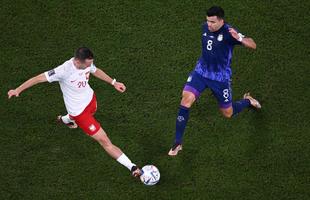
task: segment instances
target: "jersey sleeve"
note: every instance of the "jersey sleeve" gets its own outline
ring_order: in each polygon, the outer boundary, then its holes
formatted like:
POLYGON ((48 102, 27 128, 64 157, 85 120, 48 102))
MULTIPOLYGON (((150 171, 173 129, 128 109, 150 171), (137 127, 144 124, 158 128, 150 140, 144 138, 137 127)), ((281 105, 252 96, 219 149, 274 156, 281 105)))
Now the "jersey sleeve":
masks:
POLYGON ((97 69, 95 65, 92 63, 90 67, 90 73, 95 73, 97 69))
POLYGON ((63 65, 61 65, 51 70, 47 71, 44 73, 48 82, 52 82, 59 81, 63 80, 65 76, 65 66, 63 65))
POLYGON ((206 22, 202 24, 201 27, 201 32, 204 33, 207 31, 208 31, 208 26, 206 22))

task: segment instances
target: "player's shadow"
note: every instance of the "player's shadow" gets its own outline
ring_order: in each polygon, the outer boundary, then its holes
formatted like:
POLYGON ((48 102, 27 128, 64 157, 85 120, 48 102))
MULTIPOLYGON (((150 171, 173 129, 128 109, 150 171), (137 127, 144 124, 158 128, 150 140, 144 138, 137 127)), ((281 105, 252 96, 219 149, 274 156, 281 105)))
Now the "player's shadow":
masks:
MULTIPOLYGON (((271 132, 268 126, 269 124, 269 120, 267 119, 263 110, 259 111, 256 112, 257 113, 252 113, 250 120, 250 124, 251 124, 253 128, 251 130, 251 145, 247 151, 248 153, 247 155, 249 159, 256 159, 254 160, 262 159, 266 159, 268 156, 269 152, 270 144, 272 141, 271 132)), ((248 112, 254 112, 256 111, 251 110, 248 112)))
POLYGON ((155 130, 151 128, 144 127, 139 130, 138 136, 139 135, 136 139, 136 141, 139 145, 140 149, 140 151, 139 155, 142 160, 140 161, 145 164, 156 164, 155 162, 161 158, 164 154, 166 152, 169 147, 165 145, 162 139, 162 134, 168 134, 161 131, 155 130))
POLYGON ((186 147, 189 152, 182 152, 176 157, 172 157, 168 156, 168 152, 172 144, 174 137, 174 131, 173 129, 175 122, 174 112, 171 116, 167 116, 167 119, 162 119, 158 121, 158 118, 154 118, 152 114, 147 115, 143 114, 143 119, 149 122, 147 126, 142 126, 137 134, 136 143, 138 144, 140 152, 136 152, 135 160, 138 158, 137 164, 143 166, 147 164, 152 164, 156 166, 160 171, 161 175, 161 179, 158 185, 164 185, 167 183, 175 182, 176 184, 181 181, 185 185, 194 183, 190 180, 184 180, 181 175, 184 171, 191 172, 194 167, 194 156, 190 156, 190 153, 194 155, 199 151, 199 147, 186 147), (152 124, 152 118, 157 119, 153 122, 157 124, 152 124), (159 124, 164 126, 158 129, 159 124))

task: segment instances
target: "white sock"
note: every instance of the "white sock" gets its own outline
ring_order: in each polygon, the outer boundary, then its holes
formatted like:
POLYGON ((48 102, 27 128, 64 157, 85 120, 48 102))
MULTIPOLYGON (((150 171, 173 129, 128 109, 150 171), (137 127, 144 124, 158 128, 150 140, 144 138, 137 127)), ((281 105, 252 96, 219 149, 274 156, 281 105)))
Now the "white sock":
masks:
POLYGON ((121 164, 126 167, 131 171, 132 167, 136 165, 135 164, 131 162, 131 160, 123 153, 122 155, 117 158, 117 161, 121 164))
POLYGON ((64 116, 61 117, 63 118, 61 118, 64 123, 67 124, 71 122, 74 122, 74 120, 71 120, 69 116, 69 114, 68 114, 64 116))

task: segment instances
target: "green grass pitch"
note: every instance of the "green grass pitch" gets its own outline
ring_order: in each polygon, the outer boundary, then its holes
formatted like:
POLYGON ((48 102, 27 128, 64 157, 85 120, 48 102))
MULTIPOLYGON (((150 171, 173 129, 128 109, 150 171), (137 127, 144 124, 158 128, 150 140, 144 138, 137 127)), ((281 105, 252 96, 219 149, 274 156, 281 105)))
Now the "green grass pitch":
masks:
POLYGON ((161 1, 124 1, 100 0, 84 1, 2 0, 0 10, 0 60, 1 66, 0 81, 1 85, 0 114, 0 199, 154 199, 253 200, 286 199, 307 200, 310 195, 310 170, 309 83, 310 1, 291 1, 287 0, 263 1, 212 1, 175 0, 161 1), (182 88, 200 53, 200 26, 204 19, 206 9, 214 4, 222 6, 226 13, 226 20, 245 34, 253 38, 257 44, 257 50, 253 51, 238 47, 234 50, 233 65, 233 100, 240 99, 245 92, 249 91, 262 102, 263 109, 259 112, 247 111, 232 119, 225 119, 219 114, 216 101, 209 91, 205 92, 197 103, 192 107, 184 141, 184 151, 174 159, 167 156, 174 134, 175 121, 182 88), (82 45, 90 47, 95 53, 96 65, 112 76, 125 83, 128 90, 123 95, 101 81, 91 78, 90 83, 97 95, 99 109, 96 116, 114 143, 120 147, 137 165, 154 164, 160 169, 161 179, 159 185, 148 187, 131 177, 128 170, 109 157, 98 144, 85 135, 81 130, 72 130, 55 124, 56 115, 66 113, 58 84, 40 84, 25 92, 18 98, 7 100, 7 91, 16 87, 32 76, 50 69, 71 58, 75 49, 82 45))

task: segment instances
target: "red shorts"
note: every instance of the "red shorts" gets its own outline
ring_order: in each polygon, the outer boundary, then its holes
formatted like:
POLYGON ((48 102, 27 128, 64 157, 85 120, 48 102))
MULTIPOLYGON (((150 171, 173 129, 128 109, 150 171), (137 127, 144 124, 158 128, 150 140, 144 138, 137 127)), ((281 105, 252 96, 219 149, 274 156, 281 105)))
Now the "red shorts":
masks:
POLYGON ((93 115, 94 115, 97 109, 97 103, 95 93, 91 101, 80 115, 76 116, 71 116, 70 114, 70 118, 72 118, 81 129, 86 133, 91 136, 95 134, 101 127, 100 123, 95 119, 93 115))

